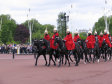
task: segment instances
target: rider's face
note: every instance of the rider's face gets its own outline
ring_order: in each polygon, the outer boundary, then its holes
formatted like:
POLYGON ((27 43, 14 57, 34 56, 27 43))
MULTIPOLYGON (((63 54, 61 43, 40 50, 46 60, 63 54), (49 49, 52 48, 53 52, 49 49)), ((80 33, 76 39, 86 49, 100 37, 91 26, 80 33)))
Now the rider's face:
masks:
POLYGON ((71 32, 68 31, 65 33, 69 34, 71 32))
POLYGON ((58 30, 54 30, 54 33, 58 32, 56 31, 58 30))

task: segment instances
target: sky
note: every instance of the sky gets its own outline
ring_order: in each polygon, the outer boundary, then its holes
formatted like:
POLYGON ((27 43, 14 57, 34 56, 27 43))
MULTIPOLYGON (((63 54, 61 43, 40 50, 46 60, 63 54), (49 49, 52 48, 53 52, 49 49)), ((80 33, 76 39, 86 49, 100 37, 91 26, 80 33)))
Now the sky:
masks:
MULTIPOLYGON (((82 29, 90 29, 94 26, 95 22, 97 22, 100 17, 104 15, 105 0, 0 0, 0 14, 7 14, 11 15, 12 18, 15 19, 18 24, 25 22, 28 19, 35 18, 42 24, 51 24, 57 26, 58 13, 59 14, 61 12, 66 12, 68 16, 69 14, 70 20, 69 18, 68 26, 70 29, 70 31, 75 31, 77 28, 77 30, 82 29), (28 10, 28 9, 30 8, 30 14, 28 10), (30 17, 27 17, 27 13, 28 15, 30 17), (72 4, 72 9, 71 7, 72 4)), ((108 8, 107 6, 108 10, 110 8, 111 10, 112 0, 107 0, 108 8)), ((107 13, 110 14, 111 14, 111 12, 107 13)))

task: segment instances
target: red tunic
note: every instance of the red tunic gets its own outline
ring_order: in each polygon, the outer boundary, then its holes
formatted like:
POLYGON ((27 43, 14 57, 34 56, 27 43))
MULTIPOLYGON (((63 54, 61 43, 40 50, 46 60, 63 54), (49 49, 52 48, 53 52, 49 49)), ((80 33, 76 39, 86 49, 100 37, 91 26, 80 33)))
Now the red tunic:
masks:
POLYGON ((67 36, 63 39, 66 40, 65 45, 67 49, 67 50, 71 50, 75 49, 75 45, 73 41, 72 36, 70 33, 69 35, 65 35, 67 36))
POLYGON ((82 39, 78 36, 80 35, 75 35, 73 40, 75 41, 73 42, 77 42, 78 39, 82 39))
POLYGON ((58 47, 58 45, 54 46, 54 42, 55 36, 59 36, 58 32, 57 34, 56 32, 52 37, 50 41, 50 48, 55 49, 59 48, 58 47))
POLYGON ((94 35, 89 35, 91 36, 88 36, 86 40, 87 48, 94 48, 95 42, 95 40, 94 35))
POLYGON ((108 45, 110 48, 111 46, 111 44, 109 40, 108 34, 104 35, 103 36, 103 37, 108 45))
POLYGON ((100 35, 99 42, 99 47, 101 48, 102 47, 102 43, 104 39, 102 35, 102 38, 100 35))
POLYGON ((50 41, 50 37, 47 33, 45 36, 44 34, 44 39, 48 40, 49 41, 50 41))

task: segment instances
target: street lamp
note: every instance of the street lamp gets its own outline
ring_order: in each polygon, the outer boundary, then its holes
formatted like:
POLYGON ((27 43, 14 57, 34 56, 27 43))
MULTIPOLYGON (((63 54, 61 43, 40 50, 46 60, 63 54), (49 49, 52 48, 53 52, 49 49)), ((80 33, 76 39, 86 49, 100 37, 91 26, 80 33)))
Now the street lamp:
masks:
POLYGON ((66 15, 66 13, 64 13, 64 16, 61 16, 61 21, 65 23, 65 37, 66 35, 67 23, 69 20, 69 16, 66 15))

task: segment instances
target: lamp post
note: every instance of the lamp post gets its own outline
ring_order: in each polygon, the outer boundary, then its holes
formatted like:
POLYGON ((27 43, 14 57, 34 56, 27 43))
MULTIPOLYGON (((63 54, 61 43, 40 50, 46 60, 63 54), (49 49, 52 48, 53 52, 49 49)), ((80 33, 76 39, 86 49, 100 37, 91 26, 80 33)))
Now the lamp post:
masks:
POLYGON ((32 27, 33 27, 30 21, 29 20, 31 19, 28 18, 30 14, 30 7, 28 11, 29 11, 29 14, 27 15, 28 21, 28 25, 30 36, 30 45, 32 45, 32 27))
POLYGON ((63 14, 65 15, 61 17, 61 21, 65 23, 65 36, 66 36, 67 24, 67 23, 69 20, 69 16, 66 15, 66 13, 63 14))
POLYGON ((107 20, 107 0, 105 0, 105 9, 104 9, 105 11, 104 16, 105 24, 105 28, 108 32, 109 30, 107 20))

